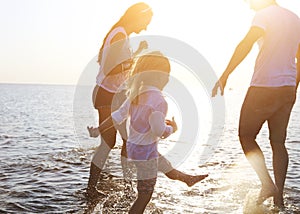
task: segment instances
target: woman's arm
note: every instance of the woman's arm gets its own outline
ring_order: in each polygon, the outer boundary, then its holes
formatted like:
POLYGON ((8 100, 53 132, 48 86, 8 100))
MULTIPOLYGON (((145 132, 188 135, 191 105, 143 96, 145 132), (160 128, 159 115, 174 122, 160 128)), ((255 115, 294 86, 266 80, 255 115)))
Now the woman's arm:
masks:
MULTIPOLYGON (((89 131, 90 137, 97 137, 101 134, 99 133, 103 133, 109 129, 115 126, 115 125, 119 125, 127 119, 129 112, 130 105, 130 101, 127 99, 117 111, 112 112, 111 116, 110 116, 103 121, 97 128, 91 127, 87 127, 88 131, 89 131)), ((117 126, 116 128, 118 128, 117 126)))
POLYGON ((113 120, 112 120, 111 116, 109 117, 101 123, 99 127, 91 127, 87 126, 87 129, 89 133, 89 136, 95 138, 99 136, 101 132, 102 133, 103 133, 114 126, 113 120))

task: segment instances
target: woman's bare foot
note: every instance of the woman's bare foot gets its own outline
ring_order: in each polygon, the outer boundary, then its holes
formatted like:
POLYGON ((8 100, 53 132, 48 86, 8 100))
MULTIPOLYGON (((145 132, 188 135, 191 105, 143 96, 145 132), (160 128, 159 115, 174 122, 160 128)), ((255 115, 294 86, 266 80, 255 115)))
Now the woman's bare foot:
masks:
POLYGON ((185 183, 190 187, 199 182, 209 176, 207 175, 209 174, 204 174, 206 175, 198 175, 192 176, 194 175, 189 175, 188 179, 186 179, 185 183))
POLYGON ((278 195, 278 191, 277 187, 273 184, 269 185, 262 185, 262 187, 259 194, 257 201, 257 202, 258 205, 262 204, 265 200, 271 197, 274 197, 278 195))
POLYGON ((105 197, 108 196, 104 193, 100 191, 95 188, 90 188, 88 187, 86 191, 87 197, 90 199, 95 199, 101 197, 105 197))

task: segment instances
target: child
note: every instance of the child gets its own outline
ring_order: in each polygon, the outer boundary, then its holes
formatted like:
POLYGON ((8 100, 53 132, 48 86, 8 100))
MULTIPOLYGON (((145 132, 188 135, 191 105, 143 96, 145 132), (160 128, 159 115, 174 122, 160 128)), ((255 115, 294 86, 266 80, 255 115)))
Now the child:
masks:
MULTIPOLYGON (((165 120, 168 106, 161 92, 169 80, 170 66, 169 60, 159 52, 151 52, 150 54, 144 55, 139 58, 132 73, 132 77, 128 82, 129 89, 128 98, 118 110, 112 113, 112 115, 99 126, 99 129, 89 129, 91 136, 97 136, 98 130, 102 133, 112 127, 113 123, 120 124, 127 119, 130 118, 129 134, 126 145, 128 158, 134 162, 137 168, 137 183, 138 197, 130 209, 129 213, 143 213, 152 195, 156 181, 157 175, 159 152, 158 154, 157 145, 159 138, 166 138, 177 130, 177 126, 175 120, 165 120)), ((207 175, 197 176, 198 182, 208 176, 207 175)))

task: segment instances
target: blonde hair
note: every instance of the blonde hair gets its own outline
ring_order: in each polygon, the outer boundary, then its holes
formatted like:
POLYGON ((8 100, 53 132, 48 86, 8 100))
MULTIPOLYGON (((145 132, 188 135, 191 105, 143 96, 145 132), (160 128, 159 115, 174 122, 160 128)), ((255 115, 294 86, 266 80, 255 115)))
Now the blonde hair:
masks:
POLYGON ((150 86, 154 86, 161 89, 163 88, 160 78, 164 75, 169 75, 170 71, 170 64, 168 58, 164 56, 160 51, 154 51, 156 52, 151 52, 139 57, 131 74, 128 83, 128 92, 127 94, 132 103, 137 104, 138 102, 138 96, 140 92, 141 87, 146 85, 150 86))

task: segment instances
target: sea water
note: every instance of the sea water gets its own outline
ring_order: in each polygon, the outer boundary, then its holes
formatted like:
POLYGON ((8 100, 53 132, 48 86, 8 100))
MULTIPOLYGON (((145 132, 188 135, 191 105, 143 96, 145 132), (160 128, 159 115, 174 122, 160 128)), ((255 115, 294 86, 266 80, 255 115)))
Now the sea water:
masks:
MULTIPOLYGON (((106 164, 100 186, 108 194, 107 198, 93 204, 88 201, 84 194, 88 179, 90 162, 94 151, 100 141, 96 139, 89 138, 85 126, 97 124, 97 114, 91 105, 82 105, 81 111, 74 109, 74 95, 77 90, 74 86, 10 84, 0 84, 0 119, 1 123, 0 132, 0 146, 1 150, 0 161, 0 213, 126 213, 135 196, 135 182, 133 186, 133 192, 127 193, 123 186, 120 162, 120 150, 121 144, 119 136, 116 146, 112 150, 106 164), (82 124, 80 131, 77 124, 82 124)), ((177 168, 191 174, 201 174, 208 173, 209 177, 192 187, 188 187, 183 183, 169 179, 160 172, 152 199, 144 213, 225 213, 300 213, 300 166, 299 162, 300 148, 300 105, 299 101, 295 104, 289 124, 286 144, 290 156, 290 160, 284 195, 286 210, 279 210, 273 207, 270 199, 260 206, 256 206, 255 199, 260 188, 259 181, 242 153, 237 134, 239 112, 244 94, 235 90, 228 90, 226 96, 226 118, 221 137, 217 138, 218 144, 213 148, 209 159, 205 161, 199 161, 200 151, 197 145, 177 168)), ((272 162, 271 149, 269 144, 267 127, 264 125, 258 137, 258 142, 264 152, 268 169, 272 175, 272 162)), ((171 143, 179 143, 184 147, 186 142, 176 142, 172 138, 159 144, 162 152, 167 151, 171 143)))

